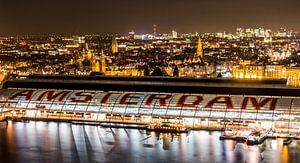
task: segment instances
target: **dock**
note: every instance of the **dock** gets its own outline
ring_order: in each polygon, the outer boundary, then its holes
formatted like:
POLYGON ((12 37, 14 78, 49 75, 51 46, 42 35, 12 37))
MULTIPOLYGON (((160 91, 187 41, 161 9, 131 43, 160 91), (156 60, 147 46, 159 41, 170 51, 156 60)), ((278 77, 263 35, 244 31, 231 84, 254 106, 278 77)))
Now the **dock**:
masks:
POLYGON ((294 140, 300 140, 300 136, 293 135, 282 133, 275 133, 271 131, 262 130, 254 131, 246 131, 248 130, 241 131, 227 130, 223 132, 219 138, 221 140, 234 140, 238 142, 246 142, 248 146, 249 145, 255 145, 262 144, 265 140, 270 139, 285 139, 284 141, 284 145, 288 145, 290 143, 294 140))

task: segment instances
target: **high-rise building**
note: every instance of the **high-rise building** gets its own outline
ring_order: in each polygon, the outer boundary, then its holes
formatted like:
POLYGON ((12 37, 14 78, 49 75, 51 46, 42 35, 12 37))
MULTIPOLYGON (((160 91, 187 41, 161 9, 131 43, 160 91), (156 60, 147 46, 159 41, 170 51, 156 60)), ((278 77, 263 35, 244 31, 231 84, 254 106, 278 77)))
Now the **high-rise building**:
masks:
POLYGON ((115 36, 112 42, 112 51, 113 55, 114 53, 118 53, 118 44, 115 36))
POLYGON ((172 30, 172 38, 177 38, 178 34, 175 30, 172 30))
POLYGON ((157 25, 155 23, 153 26, 153 35, 156 36, 157 34, 157 25))

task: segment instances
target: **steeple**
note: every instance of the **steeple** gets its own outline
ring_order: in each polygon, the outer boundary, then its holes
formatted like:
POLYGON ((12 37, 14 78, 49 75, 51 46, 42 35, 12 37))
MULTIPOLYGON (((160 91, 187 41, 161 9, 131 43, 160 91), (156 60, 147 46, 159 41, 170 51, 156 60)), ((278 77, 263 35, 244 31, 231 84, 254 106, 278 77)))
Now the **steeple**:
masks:
POLYGON ((91 51, 88 46, 88 45, 87 43, 85 48, 86 52, 85 56, 86 54, 85 58, 86 56, 86 60, 91 60, 93 56, 92 52, 91 51))
POLYGON ((112 52, 113 54, 118 52, 118 44, 116 39, 115 36, 112 42, 112 52))
POLYGON ((201 38, 199 37, 198 41, 197 52, 197 57, 201 58, 202 60, 203 56, 203 50, 201 38))
POLYGON ((104 53, 103 49, 101 50, 100 65, 100 72, 105 73, 106 71, 106 57, 104 53))

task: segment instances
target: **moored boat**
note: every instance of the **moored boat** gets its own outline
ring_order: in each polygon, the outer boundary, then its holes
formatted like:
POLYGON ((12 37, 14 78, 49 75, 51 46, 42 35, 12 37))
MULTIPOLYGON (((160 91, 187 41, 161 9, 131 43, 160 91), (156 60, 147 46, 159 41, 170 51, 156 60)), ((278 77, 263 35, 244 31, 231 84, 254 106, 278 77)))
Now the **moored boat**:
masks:
POLYGON ((283 145, 287 145, 291 144, 294 138, 292 137, 290 137, 284 140, 283 141, 283 145))
POLYGON ((191 129, 191 128, 181 126, 183 125, 168 123, 163 123, 161 124, 150 124, 147 128, 146 130, 149 131, 151 131, 163 133, 189 133, 191 129))

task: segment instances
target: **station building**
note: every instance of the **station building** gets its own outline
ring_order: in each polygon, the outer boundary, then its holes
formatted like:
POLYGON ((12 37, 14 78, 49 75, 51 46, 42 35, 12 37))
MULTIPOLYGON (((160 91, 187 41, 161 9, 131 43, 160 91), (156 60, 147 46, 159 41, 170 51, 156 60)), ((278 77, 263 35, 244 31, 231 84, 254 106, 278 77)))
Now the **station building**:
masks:
POLYGON ((118 77, 96 76, 24 76, 19 79, 7 80, 3 85, 0 91, 0 107, 3 113, 5 111, 8 116, 13 118, 18 117, 41 120, 70 121, 83 121, 113 123, 130 124, 146 124, 167 122, 172 123, 177 123, 197 129, 251 128, 258 128, 275 129, 283 131, 298 133, 300 129, 300 88, 288 87, 285 80, 257 80, 210 79, 175 78, 165 77, 118 77))

